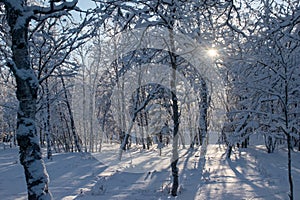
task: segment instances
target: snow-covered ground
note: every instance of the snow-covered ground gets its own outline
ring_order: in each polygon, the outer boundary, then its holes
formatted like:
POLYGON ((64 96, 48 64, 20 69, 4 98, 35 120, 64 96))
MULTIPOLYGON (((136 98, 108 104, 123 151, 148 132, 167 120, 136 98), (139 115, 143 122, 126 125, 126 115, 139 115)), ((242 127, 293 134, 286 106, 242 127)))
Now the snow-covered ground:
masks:
MULTIPOLYGON (((225 159, 225 150, 223 146, 215 145, 208 145, 205 157, 200 155, 200 150, 181 149, 179 165, 180 173, 180 186, 177 198, 169 196, 168 191, 171 185, 171 175, 169 167, 170 157, 170 147, 164 148, 160 157, 157 149, 147 150, 136 148, 123 153, 122 161, 117 161, 118 146, 105 145, 101 153, 72 153, 54 154, 53 160, 45 160, 50 178, 50 189, 55 199, 66 199, 90 200, 97 199, 140 199, 145 200, 156 199, 182 199, 186 200, 195 199, 204 200, 211 199, 218 200, 265 199, 269 200, 280 199, 288 199, 287 158, 285 149, 280 149, 272 154, 267 154, 263 146, 251 146, 246 149, 236 149, 231 160, 225 159)), ((25 180, 22 168, 18 160, 18 153, 17 148, 0 150, 0 199, 7 200, 26 199, 26 193, 25 180)), ((293 152, 293 174, 295 193, 295 199, 300 199, 300 152, 293 152)))

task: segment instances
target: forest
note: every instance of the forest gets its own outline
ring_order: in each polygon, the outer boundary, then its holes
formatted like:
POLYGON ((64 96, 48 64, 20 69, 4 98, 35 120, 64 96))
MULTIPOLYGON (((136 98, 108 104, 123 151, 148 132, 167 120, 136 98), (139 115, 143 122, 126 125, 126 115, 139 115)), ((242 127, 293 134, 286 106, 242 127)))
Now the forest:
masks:
MULTIPOLYGON (((300 176, 292 175, 300 172, 299 156, 300 145, 300 1, 293 0, 136 0, 0 0, 0 119, 0 156, 4 159, 7 149, 17 149, 18 165, 22 166, 27 199, 55 199, 49 186, 52 174, 47 171, 49 163, 61 155, 102 156, 109 149, 115 153, 105 155, 121 162, 130 153, 147 163, 154 157, 147 154, 151 152, 161 159, 168 152, 168 162, 157 162, 169 170, 170 178, 166 197, 174 199, 184 194, 182 173, 186 167, 181 163, 191 155, 198 159, 197 169, 204 180, 199 187, 205 187, 205 183, 211 179, 204 175, 211 172, 208 158, 214 159, 213 148, 217 149, 231 168, 238 157, 242 159, 244 151, 250 154, 255 148, 259 152, 266 152, 263 157, 272 162, 279 162, 274 154, 281 153, 284 158, 284 176, 287 187, 284 195, 276 198, 256 198, 261 199, 297 199, 296 189, 300 186, 300 176)), ((202 194, 192 199, 208 199, 202 194)), ((235 199, 230 196, 215 199, 235 199)))

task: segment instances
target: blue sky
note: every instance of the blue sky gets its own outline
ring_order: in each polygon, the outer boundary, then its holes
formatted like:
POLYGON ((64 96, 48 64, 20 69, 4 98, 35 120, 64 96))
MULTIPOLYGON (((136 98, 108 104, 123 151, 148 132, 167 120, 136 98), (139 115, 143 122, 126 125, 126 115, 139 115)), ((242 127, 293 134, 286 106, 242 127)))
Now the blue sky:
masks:
POLYGON ((78 6, 83 9, 87 9, 92 7, 96 4, 90 0, 79 0, 78 2, 78 6))

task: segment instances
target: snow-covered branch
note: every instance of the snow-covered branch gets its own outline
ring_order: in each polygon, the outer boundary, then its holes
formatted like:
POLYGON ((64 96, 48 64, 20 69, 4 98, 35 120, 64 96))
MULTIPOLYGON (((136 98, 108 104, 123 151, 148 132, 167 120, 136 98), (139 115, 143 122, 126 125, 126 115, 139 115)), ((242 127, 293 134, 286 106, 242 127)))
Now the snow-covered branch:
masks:
POLYGON ((46 7, 39 6, 35 5, 29 7, 28 10, 30 13, 34 14, 29 17, 38 21, 42 21, 46 19, 56 17, 60 17, 66 14, 66 11, 74 10, 78 2, 78 0, 66 1, 59 1, 59 3, 55 3, 55 1, 51 0, 50 2, 50 6, 46 7))

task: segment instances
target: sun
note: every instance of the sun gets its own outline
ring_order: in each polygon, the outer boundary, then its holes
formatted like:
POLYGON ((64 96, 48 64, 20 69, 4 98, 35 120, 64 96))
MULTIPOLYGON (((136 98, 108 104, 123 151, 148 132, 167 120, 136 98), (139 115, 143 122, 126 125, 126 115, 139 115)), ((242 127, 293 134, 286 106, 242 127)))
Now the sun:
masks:
POLYGON ((218 51, 216 49, 212 48, 210 49, 208 49, 207 54, 211 57, 216 57, 218 55, 218 51))

